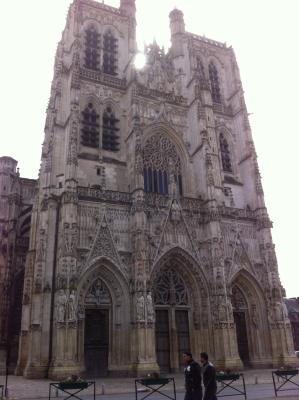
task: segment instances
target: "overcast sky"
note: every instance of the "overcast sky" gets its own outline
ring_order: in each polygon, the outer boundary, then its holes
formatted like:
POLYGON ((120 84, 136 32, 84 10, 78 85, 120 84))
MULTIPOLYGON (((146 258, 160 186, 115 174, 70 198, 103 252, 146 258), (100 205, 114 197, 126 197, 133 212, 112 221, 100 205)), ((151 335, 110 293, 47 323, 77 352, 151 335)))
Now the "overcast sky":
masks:
MULTIPOLYGON (((299 27, 299 0, 137 0, 137 33, 138 45, 142 50, 144 41, 150 43, 154 36, 160 45, 169 46, 169 13, 175 5, 184 12, 187 31, 208 37, 232 45, 235 50, 240 69, 252 129, 259 160, 268 211, 274 223, 273 235, 276 246, 281 279, 289 297, 299 296, 298 230, 299 226, 298 205, 299 137, 297 117, 299 113, 299 27)), ((0 26, 1 56, 1 128, 0 155, 8 155, 18 160, 21 176, 36 178, 39 168, 45 113, 50 92, 55 51, 63 29, 70 0, 1 0, 1 22, 0 26)), ((106 0, 106 5, 119 6, 119 0, 106 0)))

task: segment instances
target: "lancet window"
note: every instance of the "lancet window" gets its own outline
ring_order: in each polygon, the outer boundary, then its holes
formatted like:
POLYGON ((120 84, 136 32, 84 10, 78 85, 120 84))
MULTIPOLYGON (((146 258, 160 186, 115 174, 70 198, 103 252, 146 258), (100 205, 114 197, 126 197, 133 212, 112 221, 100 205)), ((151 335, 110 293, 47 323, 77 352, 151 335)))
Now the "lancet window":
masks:
POLYGON ((169 190, 169 187, 172 183, 176 185, 181 196, 183 193, 183 188, 181 167, 181 163, 174 144, 166 137, 162 135, 153 135, 147 142, 144 148, 143 153, 144 177, 144 188, 145 192, 151 193, 168 194, 169 190))
POLYGON ((104 34, 103 41, 103 72, 107 73, 108 74, 115 75, 117 74, 116 70, 117 66, 117 40, 113 35, 111 31, 106 31, 108 32, 104 34))
POLYGON ((230 172, 232 172, 232 167, 230 151, 228 143, 223 133, 220 133, 219 140, 220 144, 220 148, 222 164, 223 171, 230 172))
POLYGON ((118 125, 119 121, 115 116, 114 112, 110 106, 108 106, 105 111, 103 115, 103 126, 102 145, 103 149, 115 152, 119 150, 119 136, 118 134, 119 130, 118 125))
POLYGON ((154 300, 155 305, 188 305, 188 293, 184 282, 174 269, 170 268, 162 272, 155 281, 153 290, 154 300))
POLYGON ((85 31, 85 67, 89 69, 95 70, 99 70, 100 64, 100 60, 99 62, 100 56, 100 36, 97 31, 94 27, 91 27, 85 31))
POLYGON ((82 126, 81 131, 81 144, 85 146, 90 147, 97 148, 99 145, 99 127, 98 120, 99 116, 96 112, 92 103, 89 103, 82 113, 82 118, 81 122, 82 126))
POLYGON ((212 63, 210 63, 209 66, 209 75, 211 87, 211 93, 213 102, 217 103, 221 103, 221 99, 219 82, 218 73, 216 66, 212 63))

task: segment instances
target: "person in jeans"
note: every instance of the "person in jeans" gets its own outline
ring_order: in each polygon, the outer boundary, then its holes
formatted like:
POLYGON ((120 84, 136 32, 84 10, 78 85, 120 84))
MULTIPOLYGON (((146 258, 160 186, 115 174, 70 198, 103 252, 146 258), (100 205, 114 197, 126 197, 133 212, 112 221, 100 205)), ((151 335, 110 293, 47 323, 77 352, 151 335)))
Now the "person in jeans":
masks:
POLYGON ((208 360, 208 354, 204 352, 200 353, 201 358, 201 362, 203 367, 203 381, 205 389, 204 397, 203 400, 217 400, 216 394, 217 390, 216 376, 216 372, 215 368, 212 363, 211 364, 208 360))
POLYGON ((193 360, 192 354, 189 352, 183 352, 183 358, 185 366, 184 373, 185 371, 185 387, 186 389, 185 400, 202 400, 202 395, 201 372, 201 368, 199 364, 193 360))

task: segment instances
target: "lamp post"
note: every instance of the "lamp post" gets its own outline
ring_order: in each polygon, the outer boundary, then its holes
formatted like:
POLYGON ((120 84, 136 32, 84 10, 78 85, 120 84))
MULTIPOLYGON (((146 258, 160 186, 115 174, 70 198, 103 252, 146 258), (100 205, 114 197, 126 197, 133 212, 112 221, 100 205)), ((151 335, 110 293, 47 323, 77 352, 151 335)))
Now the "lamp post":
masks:
POLYGON ((5 344, 6 352, 5 373, 5 385, 4 394, 7 399, 8 395, 8 384, 9 366, 10 362, 11 340, 11 333, 12 335, 11 328, 11 315, 13 299, 12 298, 12 293, 13 283, 11 278, 10 280, 8 275, 5 284, 5 295, 7 304, 6 321, 6 339, 5 344))

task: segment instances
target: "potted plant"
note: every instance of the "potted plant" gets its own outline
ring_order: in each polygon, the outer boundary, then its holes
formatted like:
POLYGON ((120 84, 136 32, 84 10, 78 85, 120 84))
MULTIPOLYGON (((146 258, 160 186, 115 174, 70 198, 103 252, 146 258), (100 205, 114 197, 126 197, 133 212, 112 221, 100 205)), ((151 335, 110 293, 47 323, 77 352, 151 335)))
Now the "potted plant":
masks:
POLYGON ((144 385, 160 385, 165 384, 169 382, 169 378, 167 378, 160 376, 160 374, 156 372, 149 374, 145 377, 141 379, 140 378, 140 383, 142 383, 144 385))
POLYGON ((298 374, 298 369, 294 367, 286 365, 282 366, 277 370, 273 372, 278 376, 294 376, 298 374))
POLYGON ((240 373, 233 371, 229 369, 228 369, 224 371, 220 371, 216 373, 216 377, 217 381, 222 381, 229 380, 234 381, 239 379, 240 377, 240 373))
POLYGON ((84 389, 88 387, 88 383, 83 379, 82 378, 77 376, 78 375, 71 375, 71 376, 66 379, 66 380, 59 382, 58 386, 59 386, 60 389, 84 389))

